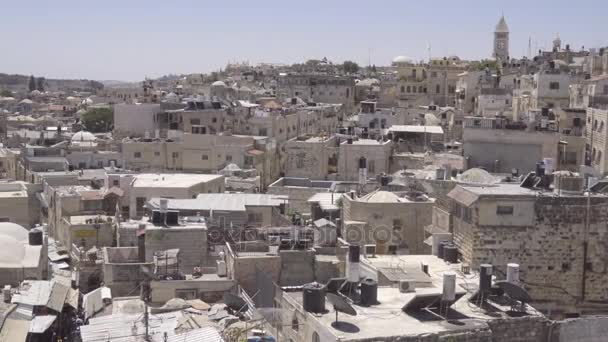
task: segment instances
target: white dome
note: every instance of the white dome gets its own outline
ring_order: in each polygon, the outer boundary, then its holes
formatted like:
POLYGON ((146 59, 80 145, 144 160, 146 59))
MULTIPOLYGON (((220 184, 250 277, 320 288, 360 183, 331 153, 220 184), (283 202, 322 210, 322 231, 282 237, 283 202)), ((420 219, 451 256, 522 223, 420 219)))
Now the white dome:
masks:
POLYGON ((24 243, 19 241, 13 237, 0 233, 0 263, 3 265, 21 265, 24 259, 25 255, 25 248, 24 243))
POLYGON ((86 98, 88 99, 83 100, 83 104, 87 105, 91 105, 95 102, 90 98, 86 98))
POLYGON ((12 238, 18 241, 28 241, 28 230, 20 225, 15 223, 9 222, 2 222, 0 225, 0 235, 4 235, 12 238))
POLYGON ((412 59, 408 57, 401 55, 396 57, 395 57, 392 62, 395 64, 410 63, 412 63, 412 59))
POLYGON ((18 103, 25 104, 33 104, 33 101, 29 99, 24 99, 18 103))
POLYGON ((97 139, 92 133, 85 131, 79 131, 72 136, 71 141, 75 142, 86 141, 96 141, 97 139))
POLYGON ((222 81, 216 81, 211 84, 212 87, 224 87, 224 88, 228 86, 222 81))
POLYGON ((251 89, 249 87, 243 86, 245 87, 241 87, 239 90, 239 91, 244 92, 251 92, 251 89))

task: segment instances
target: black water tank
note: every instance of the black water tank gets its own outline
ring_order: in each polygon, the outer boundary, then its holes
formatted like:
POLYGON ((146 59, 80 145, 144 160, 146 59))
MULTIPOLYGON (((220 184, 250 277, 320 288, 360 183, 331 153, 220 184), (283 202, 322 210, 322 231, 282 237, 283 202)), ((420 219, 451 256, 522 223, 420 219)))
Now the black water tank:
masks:
POLYGON ((28 233, 28 235, 29 245, 34 246, 39 246, 43 245, 43 231, 37 228, 32 228, 28 233))
POLYGON ((360 296, 360 303, 365 306, 374 305, 378 303, 377 298, 377 294, 378 284, 374 279, 368 278, 361 282, 360 291, 361 291, 360 296))
POLYGON ((350 245, 349 248, 349 252, 348 259, 349 257, 349 262, 360 262, 360 246, 356 245, 350 245))
POLYGON ((315 313, 323 313, 325 310, 325 293, 324 289, 322 285, 317 283, 311 283, 303 285, 303 307, 305 311, 315 313))
POLYGON ((173 226, 178 225, 178 221, 179 213, 178 211, 167 211, 165 215, 166 215, 166 224, 169 226, 173 226))
POLYGON ((384 175, 380 177, 381 186, 388 186, 390 179, 388 176, 384 175))
POLYGON ((537 177, 541 177, 545 175, 545 167, 544 162, 538 162, 536 165, 536 170, 535 174, 537 177))
POLYGON ((440 241, 438 246, 437 257, 441 259, 444 259, 444 255, 445 251, 444 251, 446 244, 450 243, 447 241, 440 241))
POLYGON ((457 263, 458 261, 458 251, 457 247, 452 244, 444 246, 444 259, 446 262, 453 263, 457 263))
POLYGON ((490 264, 481 264, 480 267, 480 274, 479 291, 486 294, 490 293, 491 289, 492 272, 492 265, 490 264))
POLYGON ((153 210, 155 211, 152 211, 152 223, 156 225, 159 225, 164 224, 164 214, 157 210, 153 210))

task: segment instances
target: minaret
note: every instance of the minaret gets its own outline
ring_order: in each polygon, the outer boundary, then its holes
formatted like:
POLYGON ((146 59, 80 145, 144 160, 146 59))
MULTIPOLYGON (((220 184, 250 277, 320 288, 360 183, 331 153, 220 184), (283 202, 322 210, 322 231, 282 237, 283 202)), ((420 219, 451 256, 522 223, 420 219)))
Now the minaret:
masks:
POLYGON ((494 42, 493 57, 503 62, 508 62, 509 58, 509 30, 503 14, 496 26, 494 34, 494 42))

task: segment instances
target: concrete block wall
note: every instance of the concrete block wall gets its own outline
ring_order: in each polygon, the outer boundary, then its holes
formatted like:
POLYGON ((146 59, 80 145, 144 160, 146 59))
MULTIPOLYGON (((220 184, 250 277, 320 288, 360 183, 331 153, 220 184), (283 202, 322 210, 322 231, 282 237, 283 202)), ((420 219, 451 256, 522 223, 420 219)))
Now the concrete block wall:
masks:
POLYGON ((314 269, 315 261, 315 251, 284 250, 279 252, 281 259, 280 286, 297 286, 309 283, 315 280, 315 273, 314 269))

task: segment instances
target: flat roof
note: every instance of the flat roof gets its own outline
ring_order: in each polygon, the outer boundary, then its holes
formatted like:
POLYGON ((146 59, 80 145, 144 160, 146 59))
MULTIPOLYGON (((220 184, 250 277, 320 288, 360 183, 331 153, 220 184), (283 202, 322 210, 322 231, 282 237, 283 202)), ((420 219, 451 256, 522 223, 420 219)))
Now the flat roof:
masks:
MULTIPOLYGON (((277 207, 288 200, 287 196, 268 194, 245 194, 223 193, 207 193, 203 194, 199 194, 196 199, 168 199, 168 210, 179 210, 206 211, 213 210, 236 211, 245 211, 247 206, 268 206, 277 207)), ((153 209, 160 208, 160 198, 152 198, 147 205, 153 209)))
POLYGON ((198 184, 212 181, 223 178, 223 175, 213 174, 193 174, 177 173, 175 174, 139 174, 134 176, 133 187, 150 187, 181 188, 193 186, 198 184))
MULTIPOLYGON (((362 258, 362 262, 376 269, 400 268, 403 274, 411 273, 414 268, 420 270, 422 262, 428 265, 430 275, 422 287, 416 287, 415 292, 402 293, 396 286, 378 286, 378 304, 370 306, 352 305, 356 312, 356 316, 339 313, 338 318, 342 326, 350 327, 352 332, 335 329, 334 323, 336 318, 333 306, 329 300, 325 301, 326 313, 308 316, 316 320, 341 341, 385 339, 392 337, 419 336, 427 334, 440 334, 449 331, 472 331, 478 329, 489 329, 487 321, 511 318, 507 313, 511 310, 511 306, 507 306, 491 301, 491 305, 497 308, 494 312, 489 312, 468 301, 478 289, 479 278, 478 273, 462 274, 460 263, 450 264, 432 255, 378 255, 373 258, 362 258), (456 292, 465 294, 451 306, 449 320, 442 320, 422 310, 404 311, 403 307, 414 300, 415 296, 439 296, 442 292, 444 272, 456 272, 456 292)), ((282 293, 290 301, 302 305, 303 292, 286 292, 282 293)), ((540 313, 529 306, 525 306, 528 317, 544 317, 540 313)))
POLYGON ((444 132, 441 126, 432 126, 412 125, 394 125, 389 128, 389 132, 397 132, 418 133, 441 134, 445 133, 444 132))

